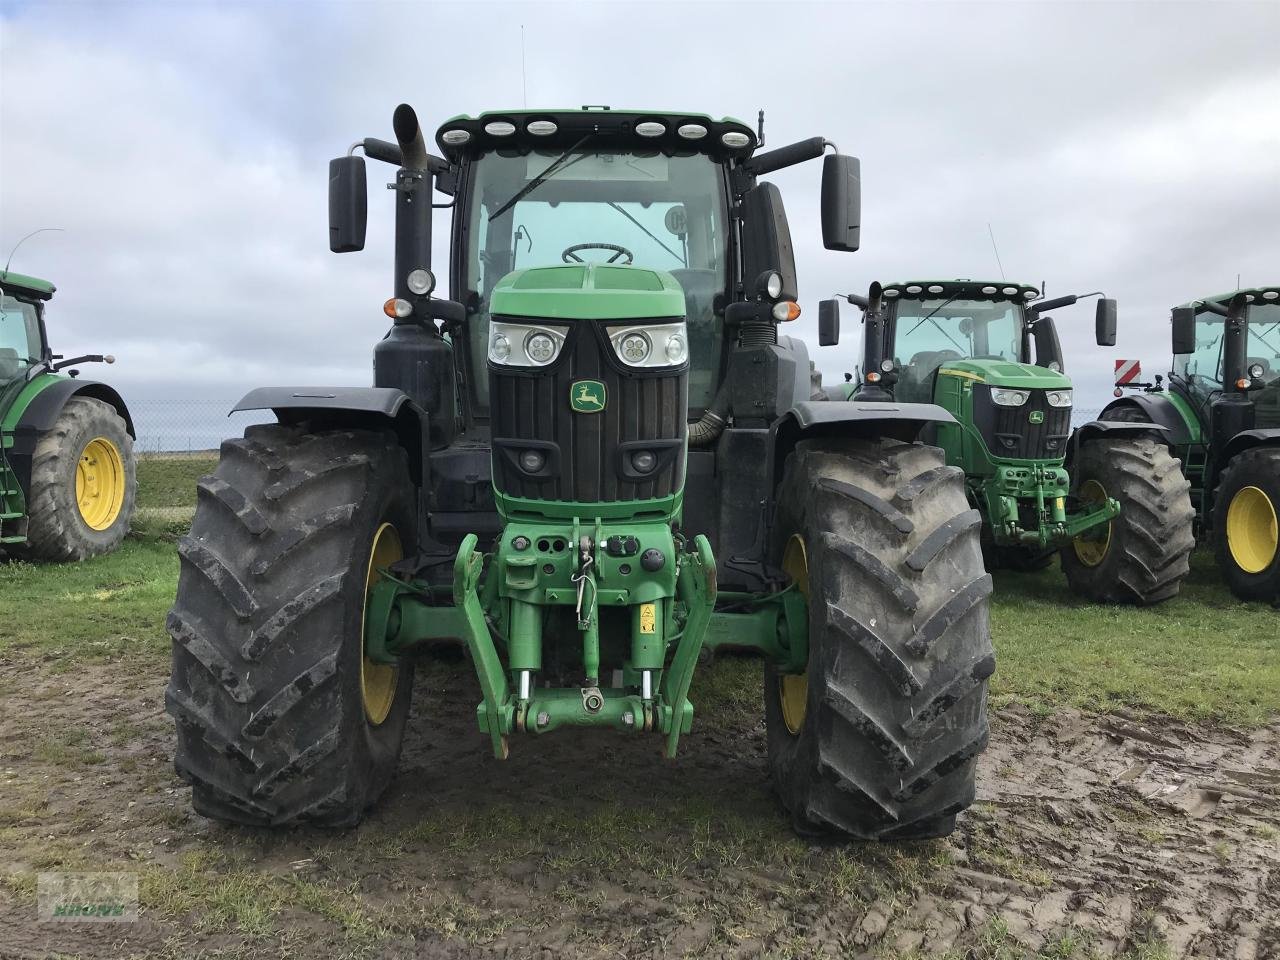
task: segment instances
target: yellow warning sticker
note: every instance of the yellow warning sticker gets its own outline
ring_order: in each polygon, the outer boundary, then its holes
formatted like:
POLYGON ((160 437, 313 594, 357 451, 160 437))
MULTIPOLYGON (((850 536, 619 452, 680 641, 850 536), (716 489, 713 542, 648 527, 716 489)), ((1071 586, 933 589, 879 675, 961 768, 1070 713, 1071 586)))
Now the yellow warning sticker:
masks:
POLYGON ((652 602, 640 604, 640 633, 645 634, 654 634, 656 630, 656 604, 652 602))

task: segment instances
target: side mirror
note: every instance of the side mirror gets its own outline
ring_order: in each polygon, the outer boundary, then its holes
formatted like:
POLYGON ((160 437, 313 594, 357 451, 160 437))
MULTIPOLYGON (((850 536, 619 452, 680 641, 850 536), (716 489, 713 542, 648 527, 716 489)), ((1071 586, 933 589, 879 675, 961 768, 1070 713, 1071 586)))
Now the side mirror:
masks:
POLYGON ((1117 304, 1115 299, 1104 298, 1099 300, 1096 310, 1095 328, 1097 346, 1115 346, 1117 339, 1117 304))
POLYGON ((749 278, 757 277, 767 271, 776 271, 782 278, 782 288, 777 300, 794 301, 798 295, 795 262, 787 218, 780 191, 773 183, 760 183, 745 194, 742 203, 742 238, 743 276, 749 278))
POLYGON ((840 154, 834 154, 825 156, 823 169, 821 193, 821 216, 824 247, 829 250, 852 252, 859 250, 860 234, 860 163, 857 158, 840 154))
POLYGON ((1196 310, 1192 307, 1174 307, 1171 315, 1172 325, 1172 353, 1177 354, 1190 354, 1195 352, 1196 346, 1196 310))
POLYGON ((342 253, 363 250, 365 243, 367 216, 367 190, 365 160, 361 157, 352 155, 331 160, 329 167, 329 243, 331 252, 342 253))
POLYGON ((818 325, 819 330, 818 341, 820 346, 838 345, 840 330, 839 302, 835 299, 828 299, 819 302, 818 325))

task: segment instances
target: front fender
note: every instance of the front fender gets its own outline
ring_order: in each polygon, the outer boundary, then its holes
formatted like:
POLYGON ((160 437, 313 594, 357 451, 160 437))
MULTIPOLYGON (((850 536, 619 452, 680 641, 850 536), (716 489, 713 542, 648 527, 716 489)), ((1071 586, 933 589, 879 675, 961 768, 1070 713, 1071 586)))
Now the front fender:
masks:
POLYGON ((1108 422, 1108 414, 1121 409, 1136 409, 1151 423, 1165 428, 1166 432, 1160 438, 1172 447, 1186 446, 1196 441, 1183 415, 1165 393, 1138 393, 1118 399, 1107 405, 1099 415, 1099 420, 1094 422, 1108 422))
POLYGON ((229 412, 271 410, 280 422, 286 424, 309 421, 322 428, 392 429, 407 453, 411 475, 416 485, 424 486, 427 475, 427 415, 405 392, 396 388, 374 387, 265 387, 251 390, 229 412))
POLYGON ((956 423, 955 418, 942 407, 934 404, 843 400, 798 402, 770 427, 768 451, 772 470, 771 496, 781 479, 786 458, 800 440, 818 437, 840 437, 861 438, 884 437, 909 442, 917 440, 922 429, 931 424, 956 423))
POLYGON ((1082 425, 1073 431, 1069 444, 1065 464, 1069 470, 1077 455, 1079 446, 1090 439, 1118 437, 1125 435, 1143 435, 1157 439, 1166 444, 1170 444, 1169 428, 1161 424, 1123 421, 1096 420, 1082 425))
POLYGON ((1280 428, 1261 428, 1240 432, 1229 441, 1224 448, 1220 463, 1224 464, 1237 455, 1248 449, 1259 446, 1280 445, 1280 428))

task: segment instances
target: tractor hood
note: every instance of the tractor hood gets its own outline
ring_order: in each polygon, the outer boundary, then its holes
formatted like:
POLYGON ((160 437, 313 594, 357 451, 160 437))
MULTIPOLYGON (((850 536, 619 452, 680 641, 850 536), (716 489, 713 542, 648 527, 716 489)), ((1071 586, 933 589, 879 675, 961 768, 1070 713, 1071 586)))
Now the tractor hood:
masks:
POLYGON ((668 273, 643 267, 584 263, 529 268, 510 272, 499 281, 491 295, 490 312, 492 316, 570 320, 613 320, 684 319, 685 299, 681 285, 668 273))
POLYGON ((1066 375, 1037 365, 1003 360, 983 359, 960 359, 944 361, 939 370, 939 375, 957 376, 994 386, 1021 389, 1044 389, 1055 390, 1071 388, 1071 380, 1066 375))

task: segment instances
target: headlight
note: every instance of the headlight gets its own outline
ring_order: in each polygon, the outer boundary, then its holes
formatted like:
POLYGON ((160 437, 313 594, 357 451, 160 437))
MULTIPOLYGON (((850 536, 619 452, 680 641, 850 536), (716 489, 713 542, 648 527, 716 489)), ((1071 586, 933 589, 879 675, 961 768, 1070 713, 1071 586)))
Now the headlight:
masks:
POLYGON ((642 368, 679 366, 688 360, 688 349, 685 322, 648 324, 642 326, 610 327, 606 331, 616 356, 626 366, 642 368))
POLYGON ((567 332, 567 328, 495 320, 490 323, 488 357, 489 361, 498 365, 521 367, 541 367, 553 363, 560 355, 567 332))
POLYGON ((1061 408, 1072 407, 1073 403, 1073 395, 1072 390, 1053 390, 1047 392, 1047 399, 1049 406, 1061 408))
POLYGON ((666 345, 666 352, 668 360, 674 364, 682 363, 686 357, 687 353, 687 348, 684 337, 680 334, 673 334, 668 337, 666 345))
POLYGON ((993 402, 997 405, 1012 407, 1018 407, 1024 405, 1028 400, 1030 391, 1025 390, 998 388, 992 388, 991 393, 993 402))
POLYGON ((424 268, 419 268, 410 272, 406 279, 406 284, 412 293, 419 295, 427 295, 433 291, 436 283, 434 276, 430 271, 424 268))
POLYGON ((650 355, 651 347, 650 341, 645 333, 637 331, 625 334, 618 343, 618 352, 623 361, 631 365, 643 365, 650 355))
POLYGON ((1251 379, 1257 380, 1262 379, 1264 372, 1264 368, 1262 364, 1254 363, 1248 369, 1248 374, 1251 379))

